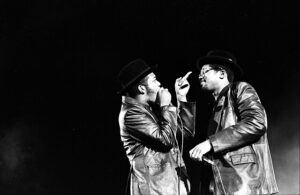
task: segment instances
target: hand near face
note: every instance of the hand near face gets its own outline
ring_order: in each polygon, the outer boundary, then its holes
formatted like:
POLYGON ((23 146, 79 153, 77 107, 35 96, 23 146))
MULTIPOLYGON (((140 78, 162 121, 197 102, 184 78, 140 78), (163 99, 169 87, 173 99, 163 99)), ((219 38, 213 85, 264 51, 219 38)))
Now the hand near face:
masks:
POLYGON ((192 149, 191 149, 189 153, 191 158, 195 160, 202 161, 203 159, 202 160, 203 155, 209 152, 212 148, 211 143, 210 144, 209 140, 207 140, 197 145, 192 149))
POLYGON ((170 105, 171 101, 171 93, 167 90, 169 89, 165 88, 161 87, 158 92, 159 103, 161 107, 163 106, 170 105))
POLYGON ((188 72, 187 72, 185 76, 177 78, 175 82, 175 89, 177 100, 182 101, 186 101, 186 96, 190 88, 190 85, 187 79, 188 79, 189 75, 193 72, 190 71, 188 72))

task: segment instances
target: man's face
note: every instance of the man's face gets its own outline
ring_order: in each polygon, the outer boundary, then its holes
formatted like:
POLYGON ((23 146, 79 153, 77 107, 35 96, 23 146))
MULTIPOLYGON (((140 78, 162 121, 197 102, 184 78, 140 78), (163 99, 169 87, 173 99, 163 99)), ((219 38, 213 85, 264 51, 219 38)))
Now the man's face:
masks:
POLYGON ((212 91, 215 90, 218 85, 219 81, 219 71, 214 70, 209 64, 205 64, 201 69, 199 76, 199 81, 202 88, 204 90, 212 91))
POLYGON ((151 103, 155 103, 156 101, 157 95, 159 90, 161 86, 161 83, 156 79, 156 75, 154 73, 150 73, 147 77, 148 77, 146 88, 146 92, 148 96, 149 102, 151 103))

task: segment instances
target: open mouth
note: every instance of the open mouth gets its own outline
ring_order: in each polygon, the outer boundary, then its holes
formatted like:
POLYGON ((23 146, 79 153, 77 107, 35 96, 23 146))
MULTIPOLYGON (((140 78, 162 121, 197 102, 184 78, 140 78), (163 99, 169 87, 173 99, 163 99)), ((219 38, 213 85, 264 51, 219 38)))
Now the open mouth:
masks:
POLYGON ((203 88, 206 84, 206 81, 205 80, 201 80, 200 83, 200 84, 203 88))

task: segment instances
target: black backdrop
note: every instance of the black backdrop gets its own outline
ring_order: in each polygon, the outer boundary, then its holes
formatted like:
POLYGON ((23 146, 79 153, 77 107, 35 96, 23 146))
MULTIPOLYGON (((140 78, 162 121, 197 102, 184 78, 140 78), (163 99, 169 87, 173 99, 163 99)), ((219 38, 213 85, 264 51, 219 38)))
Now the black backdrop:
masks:
MULTIPOLYGON (((56 1, 15 1, 1 0, 0 5, 0 87, 1 91, 0 100, 0 194, 15 195, 28 194, 32 195, 89 194, 124 194, 129 166, 119 138, 118 115, 121 97, 116 95, 117 88, 116 76, 120 68, 131 60, 139 57, 143 58, 150 64, 158 64, 157 78, 174 94, 173 87, 175 79, 190 70, 194 71, 190 79, 192 86, 188 98, 198 101, 198 117, 196 138, 185 145, 184 155, 193 184, 205 179, 206 175, 201 164, 193 162, 186 156, 189 149, 205 138, 205 131, 209 110, 210 96, 201 92, 196 77, 195 62, 198 57, 206 54, 209 49, 226 49, 234 53, 246 73, 244 79, 253 85, 257 90, 269 116, 269 140, 277 179, 282 194, 299 194, 299 67, 298 63, 299 51, 298 44, 300 4, 278 0, 258 1, 254 0, 238 1, 205 0, 139 1, 134 0, 128 1, 121 0, 105 1, 90 0, 56 1)), ((197 185, 194 185, 193 194, 197 194, 197 185)))

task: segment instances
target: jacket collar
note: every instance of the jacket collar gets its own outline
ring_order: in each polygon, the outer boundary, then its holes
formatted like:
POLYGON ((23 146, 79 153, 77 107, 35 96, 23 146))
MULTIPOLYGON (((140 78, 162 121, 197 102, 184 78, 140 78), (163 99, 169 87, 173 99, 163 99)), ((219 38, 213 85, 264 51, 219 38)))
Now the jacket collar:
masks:
POLYGON ((122 96, 122 102, 123 104, 138 105, 148 108, 150 108, 150 107, 149 105, 138 102, 137 100, 128 96, 122 96))
POLYGON ((231 83, 229 84, 222 89, 216 101, 217 102, 226 94, 227 94, 228 91, 231 85, 231 83))

